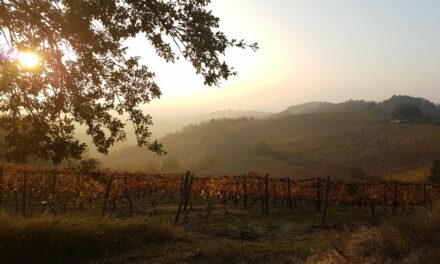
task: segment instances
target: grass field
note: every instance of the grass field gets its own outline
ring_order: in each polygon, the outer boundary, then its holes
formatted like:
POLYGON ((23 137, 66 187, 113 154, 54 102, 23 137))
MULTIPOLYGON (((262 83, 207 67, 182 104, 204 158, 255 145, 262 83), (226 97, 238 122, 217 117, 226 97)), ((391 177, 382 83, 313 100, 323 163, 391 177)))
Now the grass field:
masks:
MULTIPOLYGON (((190 212, 186 221, 174 222, 175 205, 164 204, 154 213, 146 208, 147 213, 130 218, 120 217, 105 218, 67 214, 55 216, 49 215, 36 215, 26 218, 12 214, 0 214, 0 263, 308 263, 333 263, 336 258, 343 259, 338 252, 346 250, 343 241, 349 241, 361 233, 375 240, 380 239, 372 233, 381 231, 385 237, 390 226, 405 226, 396 219, 410 219, 418 209, 387 215, 379 209, 374 219, 369 210, 329 208, 326 226, 319 226, 320 216, 310 205, 300 204, 291 213, 285 207, 272 208, 269 216, 261 215, 259 208, 245 210, 229 208, 227 215, 221 207, 215 208, 209 220, 205 220, 206 212, 205 206, 194 206, 190 212)), ((438 209, 434 209, 437 218, 424 215, 424 219, 431 222, 429 233, 440 229, 438 209)), ((439 234, 432 233, 431 240, 438 242, 439 234)), ((386 254, 388 250, 380 249, 377 254, 386 254)), ((423 226, 414 224, 414 232, 423 226)), ((397 262, 402 259, 400 255, 394 258, 397 262)), ((364 237, 361 244, 369 244, 364 237)), ((418 242, 413 241, 414 251, 418 242)), ((395 228, 394 233, 400 231, 395 228)))

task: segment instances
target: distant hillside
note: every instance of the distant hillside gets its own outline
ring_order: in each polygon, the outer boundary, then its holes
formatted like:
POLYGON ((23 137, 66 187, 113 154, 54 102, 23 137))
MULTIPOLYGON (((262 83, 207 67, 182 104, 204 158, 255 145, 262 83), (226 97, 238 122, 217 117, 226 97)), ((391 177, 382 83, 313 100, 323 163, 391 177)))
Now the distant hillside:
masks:
MULTIPOLYGON (((153 124, 150 128, 152 133, 152 137, 156 139, 161 138, 170 133, 175 132, 182 128, 191 124, 198 124, 201 122, 221 118, 239 118, 244 117, 263 118, 272 115, 272 113, 257 111, 228 110, 224 111, 217 111, 205 114, 164 118, 153 118, 153 124)), ((137 144, 133 129, 133 128, 129 123, 126 127, 127 141, 116 143, 116 145, 112 147, 112 151, 116 150, 137 144)), ((78 136, 91 147, 93 145, 89 136, 86 135, 85 128, 82 128, 78 136)), ((94 156, 98 155, 97 151, 92 148, 88 151, 90 155, 94 156)))
POLYGON ((426 99, 422 98, 417 98, 409 96, 394 96, 389 99, 377 104, 376 109, 384 113, 388 114, 392 112, 395 108, 401 105, 408 104, 415 105, 421 109, 427 121, 431 121, 440 122, 440 109, 439 105, 437 105, 426 99))
POLYGON ((237 118, 246 117, 263 118, 271 115, 271 113, 259 111, 245 111, 237 110, 239 111, 231 110, 225 111, 217 111, 206 114, 188 116, 184 116, 169 118, 162 118, 154 119, 154 125, 151 127, 154 137, 159 138, 164 136, 169 133, 174 132, 180 129, 185 126, 192 124, 197 124, 203 121, 208 121, 212 119, 227 118, 237 118))
POLYGON ((262 119, 254 119, 250 118, 212 120, 198 125, 187 126, 178 132, 167 135, 160 140, 168 151, 168 156, 160 158, 136 147, 124 147, 103 160, 104 165, 116 168, 125 168, 168 171, 181 171, 189 169, 197 173, 214 174, 230 173, 239 174, 251 171, 267 172, 276 176, 306 177, 330 175, 342 178, 349 177, 354 168, 361 168, 370 177, 387 177, 404 172, 425 169, 434 158, 440 157, 440 126, 425 124, 406 124, 394 125, 383 121, 381 116, 375 112, 361 111, 343 112, 298 114, 262 119))
POLYGON ((189 116, 183 116, 167 118, 159 118, 152 120, 155 122, 151 128, 154 138, 159 138, 164 136, 169 133, 175 132, 185 126, 192 124, 197 124, 203 121, 207 121, 212 119, 227 118, 235 118, 248 117, 263 118, 272 114, 270 113, 259 111, 245 111, 237 110, 239 111, 231 110, 225 111, 217 111, 206 114, 195 115, 189 116))
POLYGON ((300 114, 309 113, 323 113, 336 112, 353 111, 357 111, 368 110, 371 106, 375 104, 374 102, 368 102, 361 100, 355 101, 351 100, 341 103, 317 102, 313 102, 296 105, 288 107, 285 111, 281 112, 280 115, 300 114))
POLYGON ((423 98, 416 98, 416 97, 397 95, 381 102, 376 102, 360 100, 351 100, 340 103, 318 102, 313 102, 291 106, 276 116, 284 116, 293 114, 312 113, 326 113, 335 112, 358 111, 366 111, 373 112, 385 118, 389 118, 392 112, 399 106, 409 104, 419 107, 422 111, 424 120, 428 122, 440 122, 440 110, 439 106, 423 98))

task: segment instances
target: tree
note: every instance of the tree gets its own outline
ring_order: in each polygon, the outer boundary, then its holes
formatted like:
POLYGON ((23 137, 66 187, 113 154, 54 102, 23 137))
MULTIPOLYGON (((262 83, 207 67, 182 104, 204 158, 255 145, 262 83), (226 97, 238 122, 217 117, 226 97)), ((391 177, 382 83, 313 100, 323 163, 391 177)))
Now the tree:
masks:
POLYGON ((5 158, 15 161, 25 161, 32 156, 50 160, 56 165, 66 158, 79 159, 87 147, 75 137, 75 127, 79 125, 85 126, 99 152, 106 154, 113 143, 127 139, 124 130, 127 121, 133 123, 138 145, 160 154, 165 153, 162 145, 156 141, 151 142, 149 126, 153 123, 151 116, 142 112, 140 106, 160 97, 161 91, 154 79, 154 73, 140 63, 138 57, 127 57, 123 43, 127 38, 143 35, 156 50, 159 56, 172 63, 182 57, 191 62, 197 74, 202 74, 206 86, 219 85, 222 79, 226 79, 237 72, 222 59, 227 49, 232 47, 258 49, 257 44, 248 44, 241 40, 231 39, 219 30, 219 19, 208 10, 209 0, 126 0, 114 1, 92 0, 60 0, 54 1, 0 0, 0 41, 17 48, 20 52, 31 51, 39 55, 41 59, 37 68, 29 69, 8 59, 0 62, 0 128, 7 133, 1 152, 5 158))
POLYGON ((79 162, 79 165, 73 164, 69 164, 70 169, 78 172, 82 175, 86 175, 96 180, 101 182, 105 182, 105 174, 99 171, 100 163, 98 160, 94 159, 84 159, 79 162))
POLYGON ((422 117, 423 113, 419 107, 415 105, 411 104, 402 104, 395 108, 392 113, 392 118, 395 119, 399 119, 414 120, 418 119, 422 117))

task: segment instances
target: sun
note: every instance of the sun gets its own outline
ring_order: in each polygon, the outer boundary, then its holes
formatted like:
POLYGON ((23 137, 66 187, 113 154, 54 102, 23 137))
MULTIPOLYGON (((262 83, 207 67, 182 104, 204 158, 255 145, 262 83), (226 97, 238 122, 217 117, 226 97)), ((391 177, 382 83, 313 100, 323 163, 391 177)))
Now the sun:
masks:
POLYGON ((29 52, 20 52, 18 56, 19 63, 25 67, 28 68, 33 68, 37 66, 39 62, 39 57, 35 53, 29 52))

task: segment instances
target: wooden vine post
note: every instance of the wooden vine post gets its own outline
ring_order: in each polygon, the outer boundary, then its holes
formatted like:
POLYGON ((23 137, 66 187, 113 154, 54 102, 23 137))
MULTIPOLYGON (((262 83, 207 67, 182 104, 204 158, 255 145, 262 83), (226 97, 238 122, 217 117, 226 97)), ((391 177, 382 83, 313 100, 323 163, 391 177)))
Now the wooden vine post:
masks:
POLYGON ((270 175, 266 174, 265 179, 265 214, 268 215, 269 213, 269 197, 268 190, 269 180, 269 176, 270 175))
POLYGON ((327 177, 326 181, 325 190, 324 201, 322 209, 321 225, 324 225, 326 217, 326 212, 328 201, 329 193, 330 181, 330 177, 327 177))
POLYGON ((182 209, 182 207, 186 204, 185 208, 187 205, 187 199, 189 198, 189 194, 186 193, 191 191, 190 182, 190 172, 188 171, 185 176, 184 178, 182 174, 181 181, 181 185, 180 190, 181 190, 179 206, 178 206, 175 218, 175 222, 177 223, 179 219, 182 209))
MULTIPOLYGON (((136 195, 136 199, 139 201, 141 198, 141 194, 140 181, 139 176, 136 176, 136 190, 137 188, 136 195)), ((145 197, 144 195, 143 199, 145 197)), ((145 191, 144 194, 145 196, 145 191)))
POLYGON ((181 176, 180 179, 181 177, 180 182, 180 194, 182 194, 184 186, 185 185, 184 182, 185 179, 184 174, 179 175, 181 176))
POLYGON ((289 210, 292 211, 293 209, 292 203, 291 192, 291 182, 289 176, 287 179, 288 195, 288 202, 289 210))
POLYGON ((239 192, 240 188, 240 180, 238 179, 236 179, 236 185, 233 197, 234 208, 237 208, 238 206, 238 205, 240 198, 239 192))
POLYGON ((382 206, 385 213, 387 213, 386 204, 387 206, 387 184, 385 183, 383 184, 382 193, 382 206))
POLYGON ((124 195, 129 207, 129 217, 133 216, 132 215, 133 205, 133 203, 130 196, 128 189, 128 174, 129 173, 125 172, 124 179, 124 195))
MULTIPOLYGON (((148 190, 148 199, 150 203, 150 204, 153 208, 155 214, 157 212, 157 208, 154 201, 153 195, 155 191, 154 186, 152 185, 148 188, 147 192, 148 190)), ((144 188, 144 194, 143 194, 145 197, 145 190, 144 188)))
POLYGON ((424 202, 424 207, 426 210, 427 206, 427 193, 426 182, 424 182, 423 185, 424 202))
POLYGON ((319 212, 321 209, 321 195, 320 197, 321 189, 321 179, 319 178, 317 179, 316 190, 316 197, 315 208, 315 212, 319 212))
POLYGON ((188 207, 189 200, 191 191, 191 188, 193 180, 193 175, 190 174, 189 177, 188 181, 187 186, 185 186, 184 203, 183 211, 187 211, 188 207))
POLYGON ((53 170, 52 173, 52 182, 51 189, 54 196, 56 191, 56 187, 57 177, 56 170, 53 170))
POLYGON ((246 211, 247 207, 247 176, 246 174, 242 177, 244 178, 243 181, 243 206, 246 211))
POLYGON ((3 176, 4 170, 2 166, 0 166, 0 207, 2 206, 3 200, 3 176))
POLYGON ((361 210, 363 206, 364 202, 365 188, 365 184, 361 184, 361 194, 360 198, 358 202, 358 209, 361 210))
POLYGON ((22 213, 25 217, 26 211, 26 203, 27 189, 28 175, 26 171, 23 174, 23 183, 22 200, 22 213))
POLYGON ((207 194, 206 198, 208 203, 208 211, 205 218, 205 221, 208 221, 209 218, 212 210, 212 206, 211 193, 211 188, 210 190, 208 186, 207 194))
POLYGON ((188 218, 188 214, 190 209, 190 207, 188 207, 192 186, 193 181, 194 179, 194 175, 191 174, 189 180, 189 181, 186 192, 185 197, 184 208, 185 216, 185 220, 189 219, 188 218))
POLYGON ((101 214, 101 218, 103 218, 105 214, 107 207, 108 202, 110 194, 111 187, 114 177, 115 176, 111 175, 108 181, 105 192, 104 197, 102 209, 101 214))
POLYGON ((187 184, 189 175, 189 171, 188 171, 185 176, 181 175, 181 179, 180 194, 180 199, 176 214, 175 218, 175 222, 177 223, 180 216, 181 210, 184 203, 184 189, 187 184))
POLYGON ((372 217, 375 218, 376 218, 375 208, 375 204, 373 200, 371 203, 371 209, 372 217))
POLYGON ((394 181, 393 200, 393 206, 392 211, 394 214, 397 209, 398 203, 398 185, 397 181, 394 181))

